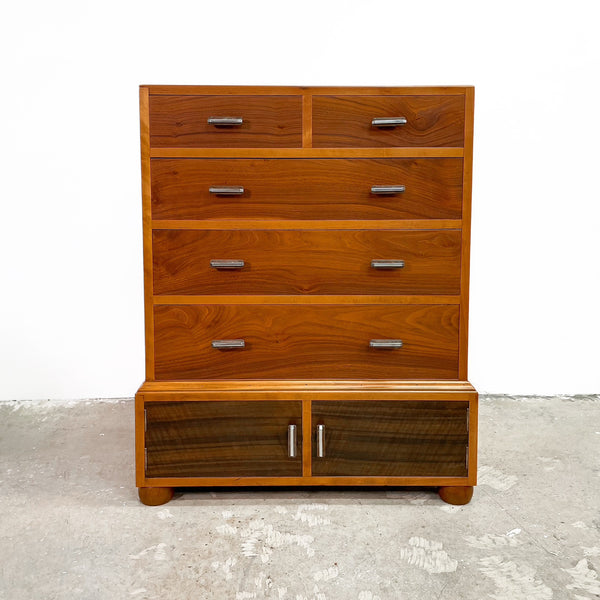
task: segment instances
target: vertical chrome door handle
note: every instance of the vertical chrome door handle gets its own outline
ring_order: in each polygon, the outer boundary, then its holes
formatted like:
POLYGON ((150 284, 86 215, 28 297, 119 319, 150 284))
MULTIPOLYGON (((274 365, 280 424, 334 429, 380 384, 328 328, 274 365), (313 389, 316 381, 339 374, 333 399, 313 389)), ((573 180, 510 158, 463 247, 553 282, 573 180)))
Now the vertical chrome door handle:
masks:
POLYGON ((288 427, 288 458, 296 458, 297 454, 297 426, 294 424, 290 424, 288 427))
POLYGON ((325 457, 325 425, 319 424, 317 427, 317 457, 321 458, 325 457))

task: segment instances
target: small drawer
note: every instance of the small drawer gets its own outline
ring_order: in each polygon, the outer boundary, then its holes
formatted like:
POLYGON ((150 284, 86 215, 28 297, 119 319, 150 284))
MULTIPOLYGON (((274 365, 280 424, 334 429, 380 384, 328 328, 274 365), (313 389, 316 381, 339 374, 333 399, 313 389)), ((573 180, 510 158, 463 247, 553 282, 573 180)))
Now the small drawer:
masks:
POLYGON ((313 96, 313 147, 464 147, 465 100, 463 95, 416 95, 390 96, 313 96))
POLYGON ((149 100, 150 112, 150 147, 198 147, 215 148, 238 147, 300 147, 302 143, 302 98, 298 96, 242 96, 238 95, 218 96, 173 96, 151 95, 149 100))
POLYGON ((312 476, 357 476, 467 477, 468 429, 469 402, 463 401, 393 401, 369 400, 365 401, 314 401, 312 405, 313 441, 312 476))
POLYGON ((458 379, 458 335, 459 305, 381 305, 222 304, 218 305, 158 305, 154 306, 155 356, 155 375, 157 380, 242 379, 458 379))
POLYGON ((462 158, 426 158, 414 159, 392 158, 388 159, 152 159, 151 164, 152 196, 152 217, 158 219, 262 218, 301 219, 460 219, 462 212, 462 158))
POLYGON ((443 294, 454 295, 460 293, 460 262, 461 230, 416 231, 372 230, 155 230, 153 234, 154 294, 443 294))
POLYGON ((145 402, 145 443, 147 460, 146 477, 209 477, 302 476, 302 411, 301 402, 257 401, 177 401, 172 398, 165 402, 145 402), (291 436, 290 426, 295 426, 291 436))

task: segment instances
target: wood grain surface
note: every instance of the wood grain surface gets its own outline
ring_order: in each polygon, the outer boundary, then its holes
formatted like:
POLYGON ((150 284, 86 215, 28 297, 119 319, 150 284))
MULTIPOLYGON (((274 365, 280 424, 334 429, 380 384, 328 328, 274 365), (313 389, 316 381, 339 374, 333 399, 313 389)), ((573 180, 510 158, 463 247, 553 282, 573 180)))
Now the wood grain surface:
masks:
POLYGON ((154 219, 267 218, 305 219, 460 219, 462 198, 462 159, 454 158, 426 159, 380 159, 152 159, 152 215, 154 219), (245 191, 242 196, 221 196, 209 193, 210 186, 243 186, 245 191), (405 192, 381 197, 370 192, 373 185, 405 185, 405 192))
POLYGON ((234 230, 226 231, 154 230, 153 234, 154 294, 456 294, 460 294, 460 262, 461 230, 425 231, 361 231, 345 230, 297 231, 234 230), (210 266, 210 259, 235 259, 244 261, 244 267, 237 270, 218 270, 210 266), (389 271, 371 268, 371 259, 396 259, 404 261, 404 268, 389 271))
POLYGON ((313 97, 313 147, 341 147, 424 146, 459 147, 463 146, 465 113, 464 96, 426 96, 422 95, 390 96, 317 96, 313 97), (371 125, 372 119, 379 117, 406 117, 407 124, 393 128, 378 128, 371 125))
POLYGON ((468 440, 467 423, 467 402, 400 402, 386 401, 364 402, 332 402, 314 401, 312 405, 313 438, 312 447, 312 475, 317 476, 467 476, 466 453, 468 440), (315 432, 318 424, 325 425, 325 457, 318 458, 315 432))
POLYGON ((231 147, 302 147, 302 96, 180 96, 173 96, 150 96, 150 143, 152 147, 214 147, 218 148, 231 147), (243 125, 228 127, 216 127, 207 123, 208 117, 243 117, 243 125))
POLYGON ((155 377, 160 380, 195 379, 362 379, 457 379, 459 306, 455 305, 228 305, 155 305, 155 377), (402 339, 404 347, 394 350, 373 349, 368 346, 371 339, 402 339), (212 340, 245 339, 245 349, 218 350, 211 347, 212 340))
POLYGON ((257 402, 159 402, 146 404, 147 418, 146 444, 147 452, 146 477, 177 476, 195 477, 258 476, 302 476, 302 402, 257 402), (290 424, 297 424, 297 458, 288 458, 287 431, 290 424))

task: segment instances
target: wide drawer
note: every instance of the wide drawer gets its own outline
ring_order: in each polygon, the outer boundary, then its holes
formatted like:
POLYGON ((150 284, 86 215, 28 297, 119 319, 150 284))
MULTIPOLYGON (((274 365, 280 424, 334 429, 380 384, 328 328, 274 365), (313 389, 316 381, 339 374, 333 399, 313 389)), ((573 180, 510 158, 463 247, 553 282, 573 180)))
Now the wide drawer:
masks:
POLYGON ((465 102, 463 95, 410 95, 358 96, 313 96, 313 147, 412 147, 416 146, 433 147, 463 147, 464 141, 465 102), (378 126, 374 119, 394 119, 398 124, 385 127, 386 121, 380 121, 385 126, 378 126))
POLYGON ((296 452, 291 457, 288 436, 289 425, 296 425, 295 432, 297 444, 301 448, 302 422, 302 402, 253 401, 241 402, 219 401, 211 402, 174 401, 170 402, 150 402, 145 404, 145 443, 147 460, 146 477, 193 477, 302 476, 301 452, 296 452))
POLYGON ((154 306, 155 376, 158 380, 202 379, 456 379, 458 375, 458 339, 459 305, 314 305, 224 304, 220 305, 158 305, 154 306))
POLYGON ((468 428, 468 402, 456 401, 318 401, 312 403, 312 422, 314 431, 312 449, 312 475, 317 476, 467 476, 468 428))
POLYGON ((153 234, 154 294, 440 294, 452 295, 460 293, 460 264, 461 230, 418 231, 368 230, 287 230, 281 231, 259 230, 155 230, 153 234))
POLYGON ((152 215, 154 219, 265 218, 306 219, 461 219, 463 159, 455 158, 425 158, 421 159, 152 159, 151 164, 152 196, 152 215), (402 186, 403 190, 383 194, 380 186, 402 186), (223 192, 222 187, 241 188, 223 192))
POLYGON ((150 147, 211 147, 215 148, 236 147, 300 147, 302 143, 302 96, 246 96, 238 95, 216 96, 183 96, 151 95, 149 100, 150 118, 150 147))

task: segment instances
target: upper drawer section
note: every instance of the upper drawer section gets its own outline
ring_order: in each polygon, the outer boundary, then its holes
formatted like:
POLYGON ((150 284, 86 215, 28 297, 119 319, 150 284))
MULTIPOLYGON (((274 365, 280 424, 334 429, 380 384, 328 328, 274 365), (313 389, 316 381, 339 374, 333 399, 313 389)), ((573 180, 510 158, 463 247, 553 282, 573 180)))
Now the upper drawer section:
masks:
POLYGON ((209 148, 242 147, 251 148, 300 147, 302 143, 302 96, 245 96, 239 95, 217 96, 187 96, 151 95, 149 100, 150 116, 150 147, 204 147, 209 148), (219 119, 235 118, 235 124, 219 124, 219 119), (208 121, 218 119, 212 124, 208 121))
POLYGON ((465 100, 463 95, 417 95, 357 96, 313 96, 313 147, 463 147, 464 141, 465 100), (393 119, 399 124, 385 125, 386 121, 374 121, 384 119, 393 119))

